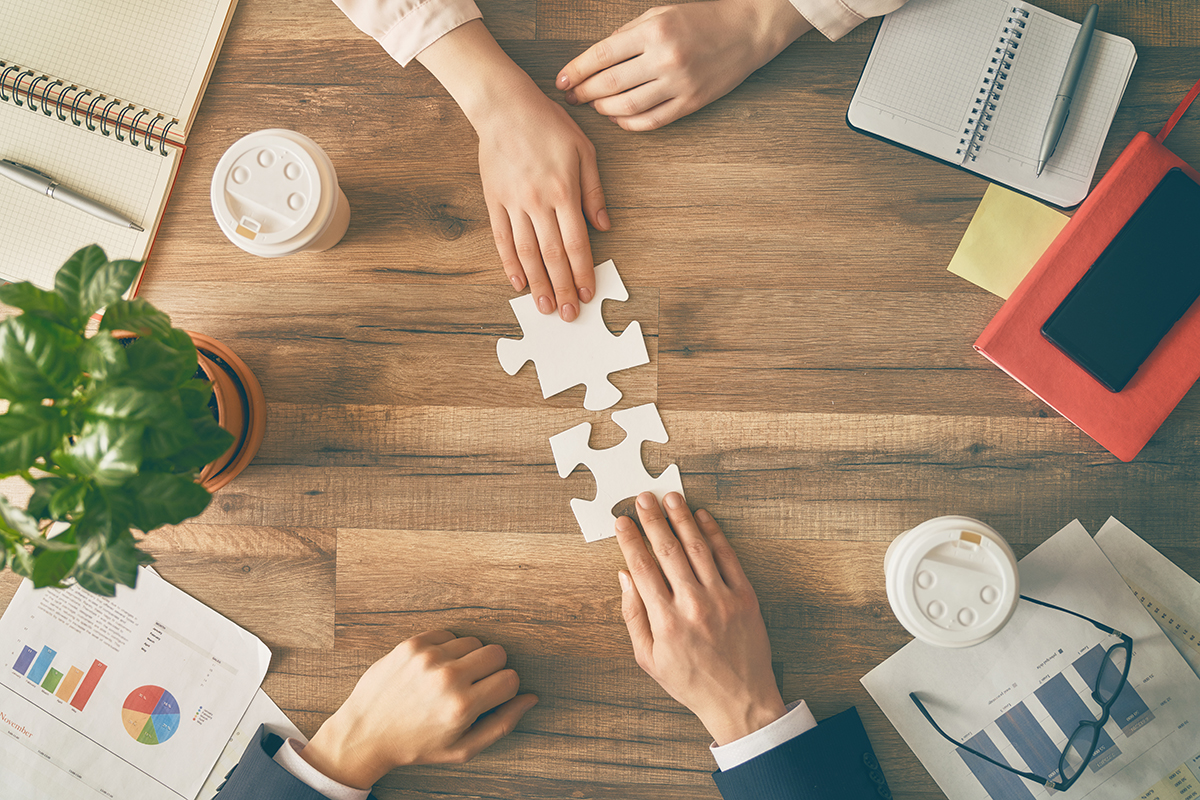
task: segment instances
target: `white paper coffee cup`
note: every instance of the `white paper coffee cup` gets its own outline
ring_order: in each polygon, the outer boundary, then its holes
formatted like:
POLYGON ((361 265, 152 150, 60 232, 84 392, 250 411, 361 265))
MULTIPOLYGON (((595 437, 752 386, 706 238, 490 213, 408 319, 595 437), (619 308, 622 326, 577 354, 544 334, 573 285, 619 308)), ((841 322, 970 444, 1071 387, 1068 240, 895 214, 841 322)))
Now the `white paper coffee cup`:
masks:
POLYGON ((340 241, 347 230, 350 218, 349 204, 339 185, 333 164, 323 149, 307 136, 287 129, 267 129, 250 134, 236 141, 220 159, 213 177, 210 194, 213 211, 221 230, 236 245, 247 252, 264 257, 279 257, 301 252, 317 252, 329 249, 340 241))
POLYGON ((968 647, 984 641, 998 632, 1011 617, 1019 600, 1019 575, 1015 555, 1001 535, 983 522, 962 516, 944 516, 929 520, 898 536, 888 548, 884 560, 887 596, 894 613, 903 626, 919 640, 942 647, 968 647))

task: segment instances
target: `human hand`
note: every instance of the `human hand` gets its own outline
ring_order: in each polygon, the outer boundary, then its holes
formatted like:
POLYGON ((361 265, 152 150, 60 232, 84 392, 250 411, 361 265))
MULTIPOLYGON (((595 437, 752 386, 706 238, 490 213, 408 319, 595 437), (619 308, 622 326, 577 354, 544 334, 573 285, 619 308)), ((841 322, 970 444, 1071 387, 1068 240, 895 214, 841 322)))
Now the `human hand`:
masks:
POLYGON ((725 95, 812 27, 788 0, 711 0, 653 8, 596 44, 566 65, 557 78, 556 87, 567 91, 566 100, 572 104, 587 103, 627 131, 646 131, 659 128, 725 95))
POLYGON ((587 223, 605 232, 610 226, 593 146, 566 111, 547 97, 507 55, 479 20, 471 20, 438 39, 416 57, 440 81, 458 103, 479 136, 480 173, 494 237, 507 277, 518 292, 528 285, 539 311, 547 315, 556 309, 567 323, 577 318, 581 302, 589 302, 595 295, 595 279, 587 223))
POLYGON ((657 560, 657 564, 633 520, 621 516, 616 523, 617 538, 630 572, 619 571, 622 588, 622 609, 638 664, 674 698, 695 713, 719 747, 735 741, 781 718, 787 711, 774 678, 769 640, 755 594, 732 549, 713 517, 701 509, 694 517, 680 494, 672 492, 664 498, 670 522, 665 519, 654 495, 646 491, 637 498, 637 514, 657 560))
POLYGON ((517 695, 519 680, 514 670, 505 669, 506 653, 499 645, 483 645, 474 637, 458 638, 445 630, 428 631, 403 642, 365 671, 346 702, 324 723, 301 753, 304 759, 327 777, 354 788, 368 789, 387 772, 400 765, 464 763, 512 731, 525 713, 538 701, 532 694, 517 695))

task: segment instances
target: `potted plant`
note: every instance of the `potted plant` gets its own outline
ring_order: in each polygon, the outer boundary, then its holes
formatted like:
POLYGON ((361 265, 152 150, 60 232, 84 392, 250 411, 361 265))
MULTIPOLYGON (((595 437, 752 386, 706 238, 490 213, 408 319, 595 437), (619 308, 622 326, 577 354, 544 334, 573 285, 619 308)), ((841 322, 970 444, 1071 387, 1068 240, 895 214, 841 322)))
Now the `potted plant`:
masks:
POLYGON ((209 505, 212 490, 224 485, 254 457, 263 436, 265 405, 259 385, 242 361, 220 344, 196 335, 205 354, 199 355, 191 334, 172 326, 169 317, 142 299, 121 299, 141 269, 140 261, 109 261, 97 245, 76 252, 57 273, 53 292, 25 283, 0 286, 0 302, 22 311, 0 323, 0 407, 8 406, 0 418, 0 478, 20 477, 33 491, 25 510, 0 496, 0 541, 3 545, 2 564, 42 586, 57 586, 71 579, 95 594, 114 595, 118 584, 135 586, 138 565, 154 560, 140 548, 133 531, 145 532, 197 516, 209 505), (88 336, 89 320, 103 308, 98 331, 88 336))

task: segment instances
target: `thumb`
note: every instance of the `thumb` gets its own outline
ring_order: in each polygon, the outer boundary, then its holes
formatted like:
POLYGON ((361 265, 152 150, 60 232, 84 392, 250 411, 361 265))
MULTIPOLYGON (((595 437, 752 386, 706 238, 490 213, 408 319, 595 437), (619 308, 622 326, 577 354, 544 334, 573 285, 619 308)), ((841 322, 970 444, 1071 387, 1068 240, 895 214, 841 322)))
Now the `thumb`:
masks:
POLYGON ((526 712, 538 702, 538 697, 529 693, 512 698, 481 717, 465 732, 455 747, 456 751, 462 755, 464 762, 471 759, 480 752, 511 733, 526 712))
POLYGON ((589 152, 580 152, 580 183, 582 208, 585 216, 597 230, 606 231, 610 229, 611 225, 606 209, 604 193, 602 188, 594 150, 589 147, 589 152))
POLYGON ((653 636, 645 605, 627 570, 620 570, 618 574, 622 589, 622 614, 629 633, 635 656, 639 664, 644 664, 651 654, 653 645, 653 636))

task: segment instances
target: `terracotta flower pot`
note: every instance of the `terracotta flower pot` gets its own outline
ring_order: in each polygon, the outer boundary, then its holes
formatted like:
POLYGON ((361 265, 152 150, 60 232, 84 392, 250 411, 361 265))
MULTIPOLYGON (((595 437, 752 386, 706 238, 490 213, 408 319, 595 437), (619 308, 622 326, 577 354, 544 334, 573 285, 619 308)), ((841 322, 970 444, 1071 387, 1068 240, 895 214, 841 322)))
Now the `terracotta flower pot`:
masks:
POLYGON ((218 423, 235 437, 235 442, 226 453, 206 466, 200 473, 200 483, 211 492, 215 492, 226 485, 246 468, 256 455, 262 442, 266 425, 266 401, 260 385, 248 366, 229 348, 213 338, 188 331, 197 349, 200 367, 212 382, 217 406, 218 423))

